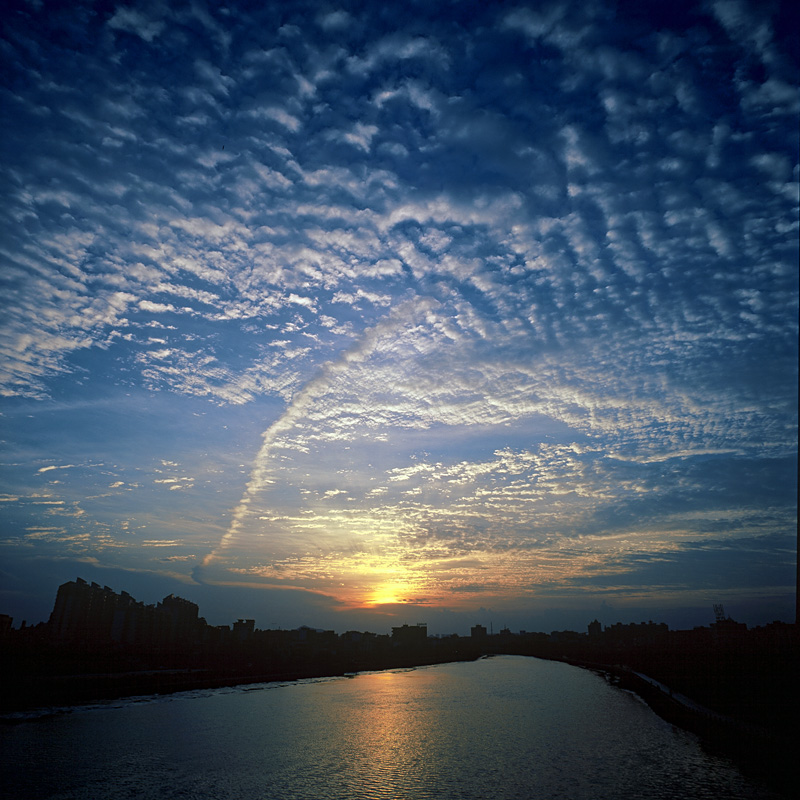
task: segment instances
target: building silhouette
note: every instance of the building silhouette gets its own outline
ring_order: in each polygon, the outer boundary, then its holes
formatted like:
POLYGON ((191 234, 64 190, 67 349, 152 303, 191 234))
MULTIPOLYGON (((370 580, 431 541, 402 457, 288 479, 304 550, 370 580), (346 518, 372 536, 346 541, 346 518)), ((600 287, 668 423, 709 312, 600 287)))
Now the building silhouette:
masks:
POLYGON ((78 578, 60 586, 48 623, 51 640, 62 645, 81 645, 90 649, 111 645, 149 650, 182 648, 190 646, 198 640, 206 623, 198 615, 198 605, 171 594, 156 605, 145 605, 124 591, 116 593, 109 587, 78 578))
POLYGON ((427 640, 427 624, 421 623, 410 627, 407 623, 399 627, 392 627, 392 641, 394 645, 409 646, 424 644, 427 640))
POLYGON ((251 619, 238 619, 233 625, 233 634, 236 639, 240 641, 244 640, 252 636, 254 632, 255 620, 251 619))

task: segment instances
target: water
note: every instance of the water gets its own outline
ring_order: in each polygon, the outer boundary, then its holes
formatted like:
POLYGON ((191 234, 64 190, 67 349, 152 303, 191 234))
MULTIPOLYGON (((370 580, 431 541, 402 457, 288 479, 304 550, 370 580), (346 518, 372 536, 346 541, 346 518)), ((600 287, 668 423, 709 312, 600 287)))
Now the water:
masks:
POLYGON ((662 721, 636 697, 612 687, 596 674, 560 663, 520 657, 499 657, 477 661, 303 682, 190 693, 74 710, 71 714, 0 727, 2 750, 0 794, 3 798, 112 800, 169 798, 229 800, 456 800, 495 798, 590 800, 729 798, 769 798, 775 796, 748 782, 728 761, 705 753, 694 737, 662 721))

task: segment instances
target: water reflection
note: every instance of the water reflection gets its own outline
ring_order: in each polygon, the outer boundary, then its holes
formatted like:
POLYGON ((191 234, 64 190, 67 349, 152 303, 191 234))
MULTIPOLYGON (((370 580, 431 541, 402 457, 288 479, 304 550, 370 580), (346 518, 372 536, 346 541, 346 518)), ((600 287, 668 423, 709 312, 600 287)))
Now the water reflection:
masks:
POLYGON ((656 798, 759 800, 773 796, 746 782, 728 763, 705 754, 693 738, 658 719, 638 699, 607 686, 598 676, 563 664, 505 656, 483 662, 448 665, 265 688, 260 692, 231 690, 190 698, 173 697, 151 705, 135 705, 0 729, 4 798, 45 799, 87 798, 157 800, 164 798, 212 797, 218 800, 449 800, 475 798, 564 798, 568 800, 646 800, 656 798))
POLYGON ((364 699, 346 719, 344 741, 350 763, 351 790, 357 795, 372 798, 407 797, 430 797, 428 790, 441 766, 436 763, 439 749, 436 740, 441 721, 437 712, 438 705, 429 701, 438 681, 435 674, 427 669, 414 672, 413 691, 407 673, 388 672, 361 676, 358 691, 364 699))

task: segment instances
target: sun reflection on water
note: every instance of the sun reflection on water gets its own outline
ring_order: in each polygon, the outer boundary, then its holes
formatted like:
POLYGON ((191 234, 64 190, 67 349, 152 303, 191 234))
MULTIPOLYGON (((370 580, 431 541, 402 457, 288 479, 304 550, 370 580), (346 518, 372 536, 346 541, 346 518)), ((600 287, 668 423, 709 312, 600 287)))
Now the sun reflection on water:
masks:
MULTIPOLYGON (((424 787, 430 786, 434 775, 439 771, 434 764, 439 722, 432 706, 427 707, 418 694, 409 695, 408 675, 404 672, 385 672, 360 676, 361 691, 367 699, 358 712, 351 717, 348 727, 348 745, 353 757, 350 767, 360 790, 371 786, 375 798, 410 796, 424 798, 427 794, 424 787)), ((432 687, 433 677, 426 675, 424 670, 416 670, 413 676, 424 693, 425 683, 432 687)))

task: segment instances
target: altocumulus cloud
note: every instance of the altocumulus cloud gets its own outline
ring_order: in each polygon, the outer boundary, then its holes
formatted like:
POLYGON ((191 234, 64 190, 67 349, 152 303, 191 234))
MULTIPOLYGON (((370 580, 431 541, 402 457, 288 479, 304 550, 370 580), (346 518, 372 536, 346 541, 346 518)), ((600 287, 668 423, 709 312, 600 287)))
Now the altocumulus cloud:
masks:
POLYGON ((784 6, 723 0, 658 9, 623 3, 413 4, 414 9, 314 3, 208 6, 201 4, 17 4, 7 16, 1 45, 5 71, 2 187, 4 311, 0 331, 0 380, 11 455, 4 464, 8 558, 85 558, 108 569, 208 584, 241 584, 315 592, 339 610, 395 602, 468 609, 484 605, 533 612, 557 603, 593 605, 604 598, 666 606, 702 604, 726 591, 740 599, 789 595, 796 459, 798 164, 797 56, 784 6), (747 552, 757 554, 757 580, 742 579, 747 552), (177 550, 166 571, 158 542, 177 550))

